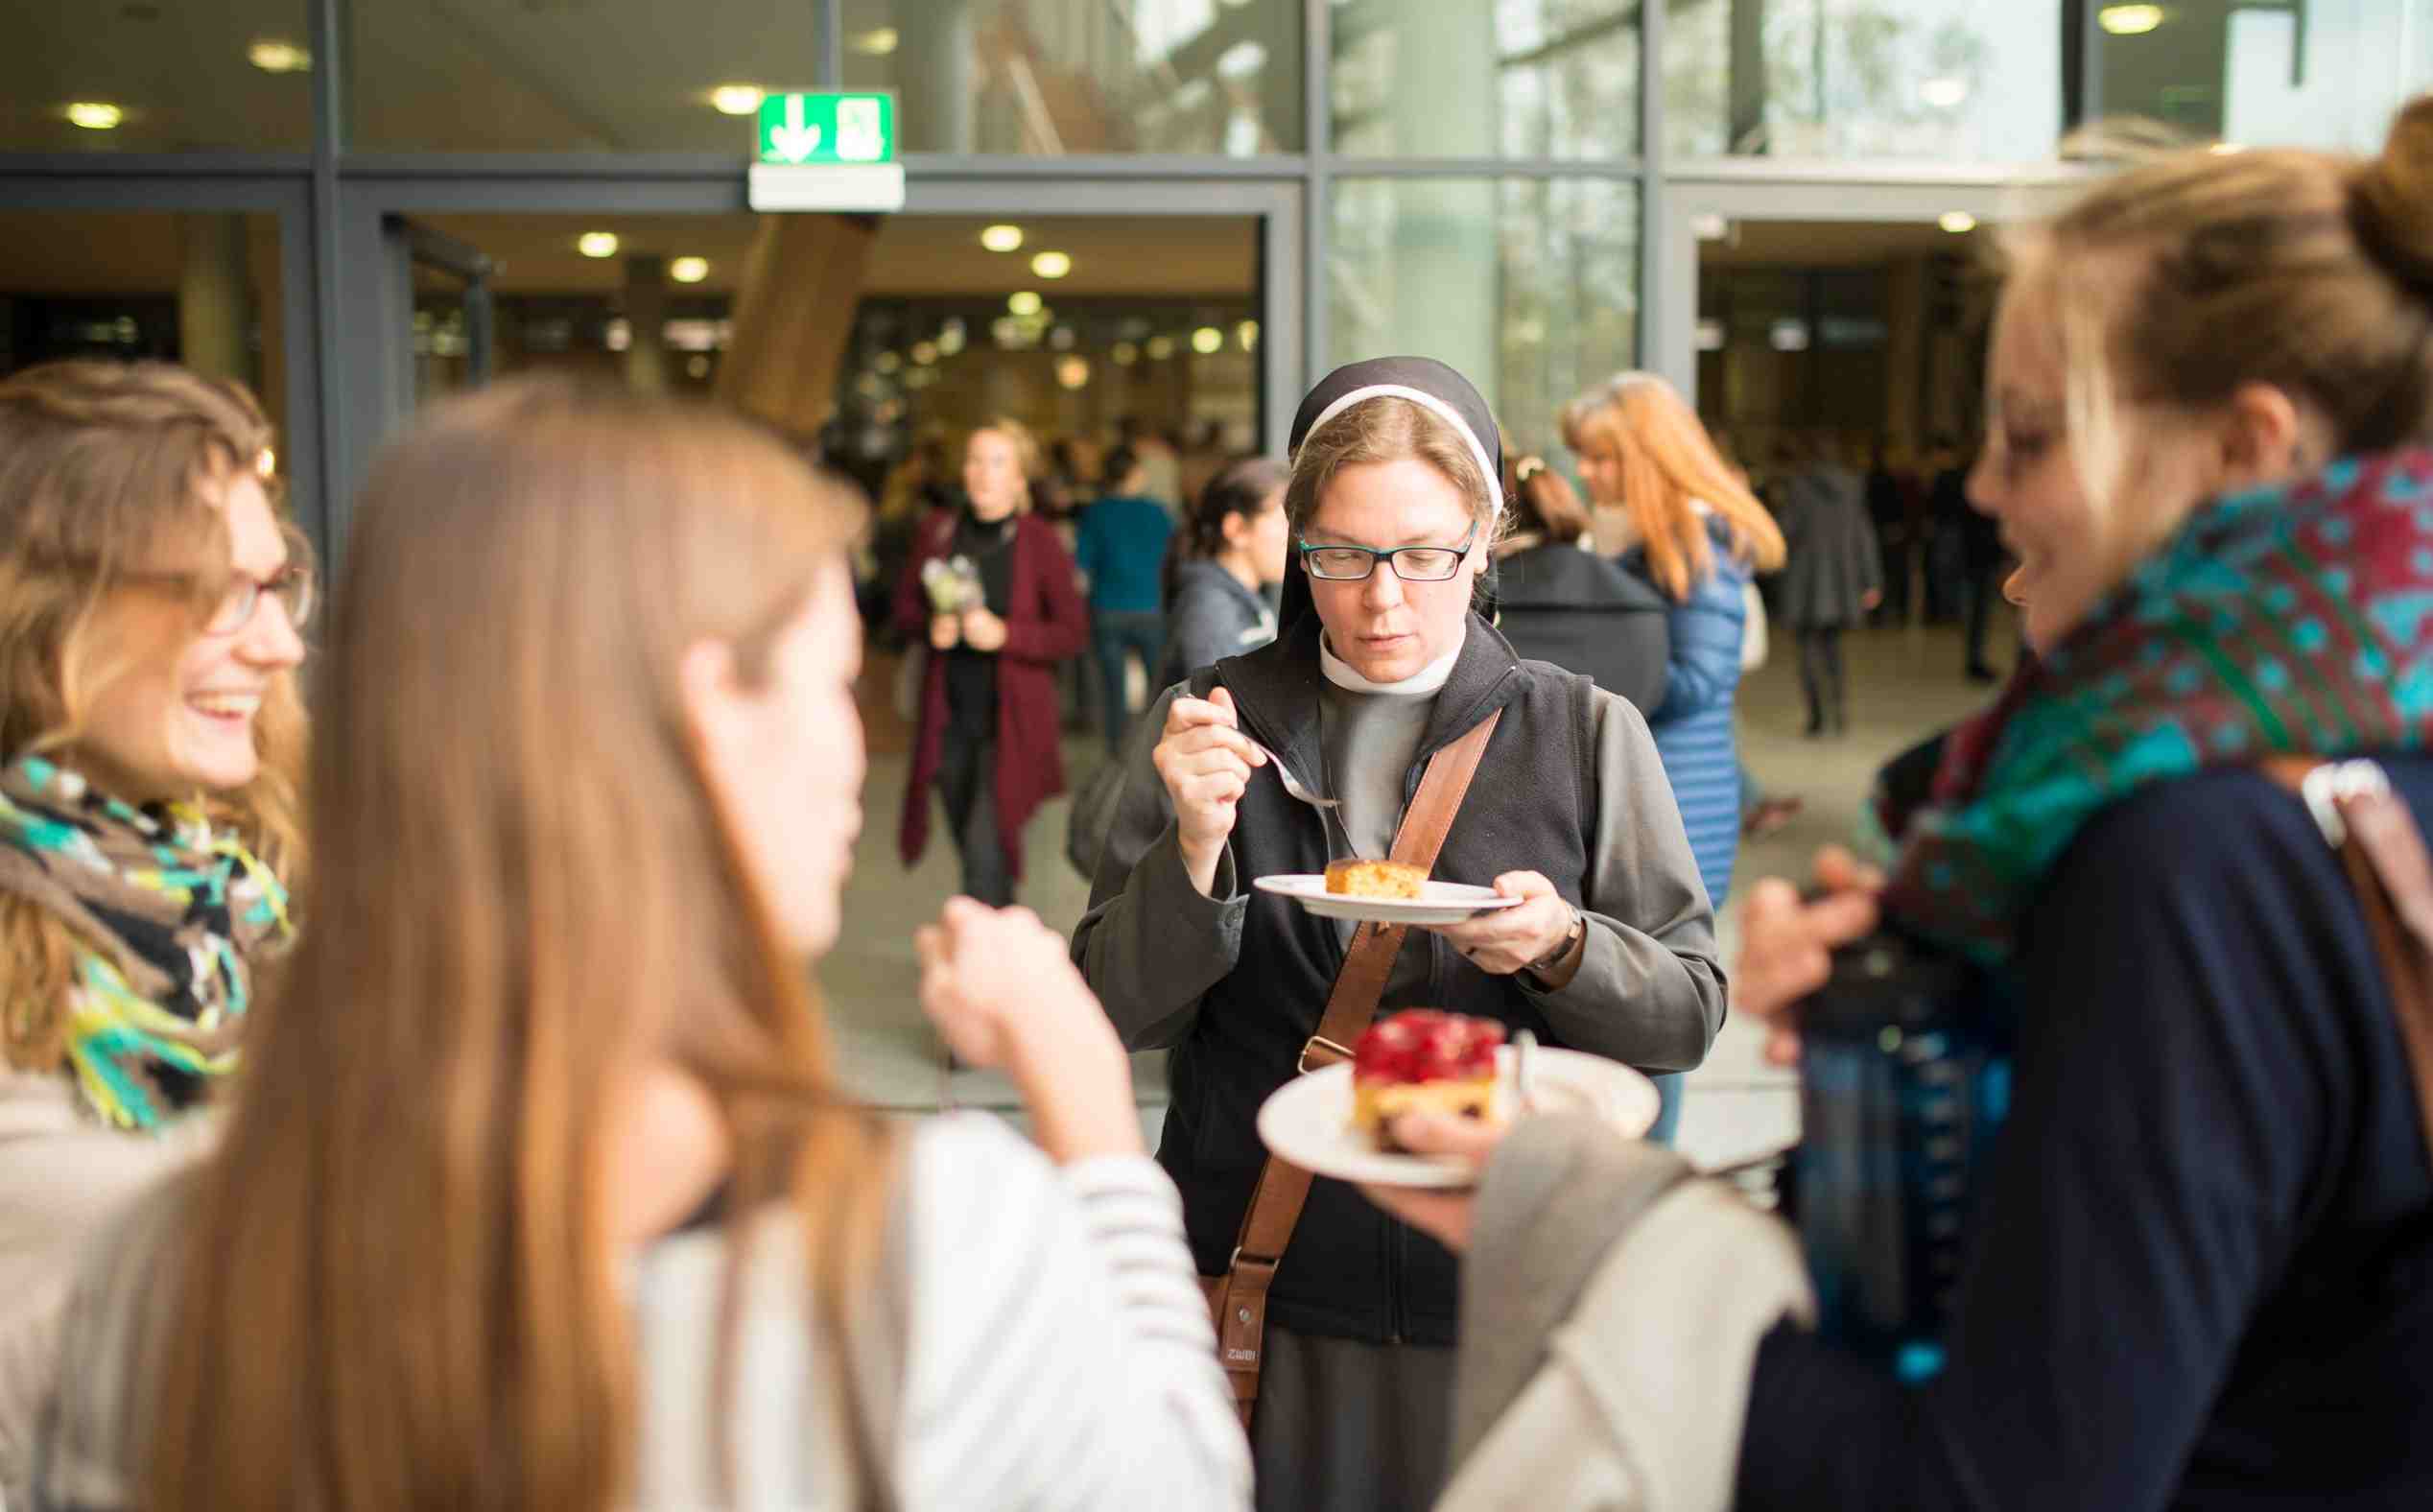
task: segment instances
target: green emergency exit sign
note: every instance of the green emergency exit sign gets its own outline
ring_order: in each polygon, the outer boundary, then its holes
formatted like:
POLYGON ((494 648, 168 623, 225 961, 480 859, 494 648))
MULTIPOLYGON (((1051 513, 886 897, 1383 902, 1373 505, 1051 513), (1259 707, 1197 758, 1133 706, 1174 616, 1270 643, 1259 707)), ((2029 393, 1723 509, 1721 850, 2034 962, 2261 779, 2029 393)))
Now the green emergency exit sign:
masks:
POLYGON ((758 113, 756 161, 761 164, 793 166, 819 164, 877 164, 892 162, 895 156, 895 103, 891 93, 776 93, 763 99, 758 113))

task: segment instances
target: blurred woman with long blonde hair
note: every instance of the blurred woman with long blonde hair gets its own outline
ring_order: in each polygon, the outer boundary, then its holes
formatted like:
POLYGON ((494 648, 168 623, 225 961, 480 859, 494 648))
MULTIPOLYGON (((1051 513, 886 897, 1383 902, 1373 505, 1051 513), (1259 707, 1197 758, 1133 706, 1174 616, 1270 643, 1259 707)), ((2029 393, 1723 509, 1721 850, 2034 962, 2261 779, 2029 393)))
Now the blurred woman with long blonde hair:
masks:
MULTIPOLYGON (((1589 390, 1565 408, 1561 419, 1564 440, 1576 456, 1594 505, 1598 549, 1653 585, 1671 606, 1666 692, 1647 719, 1712 905, 1719 909, 1730 887, 1741 828, 1741 781, 1734 717, 1754 572, 1779 569, 1784 558, 1784 540, 1768 511, 1720 456, 1699 418, 1667 383, 1653 374, 1625 371, 1589 390)), ((1680 1115, 1679 1076, 1657 1077, 1665 1106, 1652 1136, 1669 1140, 1680 1115)))
POLYGON ((238 1062, 238 1044, 268 963, 289 936, 286 892, 304 861, 297 809, 304 720, 295 673, 313 589, 308 553, 279 510, 268 421, 249 392, 163 363, 67 362, 35 367, 0 383, 0 1496, 17 1495, 73 1259, 94 1224, 134 1187, 198 1147, 208 1125, 186 1115, 209 1105, 238 1062))
POLYGON ((265 1008, 218 1156, 130 1210, 73 1299, 37 1505, 599 1509, 618 1505, 1240 1505, 1249 1471, 1182 1240, 1176 1193, 1144 1155, 1126 1062, 1096 1001, 1037 920, 959 903, 920 937, 926 1004, 965 1061, 1005 1068, 1025 1095, 1045 1155, 983 1114, 895 1130, 846 1099, 807 970, 837 939, 865 768, 854 690, 861 647, 844 551, 862 510, 772 437, 733 416, 628 394, 527 381, 441 405, 376 462, 337 603, 311 802, 325 852, 291 978, 265 1008))

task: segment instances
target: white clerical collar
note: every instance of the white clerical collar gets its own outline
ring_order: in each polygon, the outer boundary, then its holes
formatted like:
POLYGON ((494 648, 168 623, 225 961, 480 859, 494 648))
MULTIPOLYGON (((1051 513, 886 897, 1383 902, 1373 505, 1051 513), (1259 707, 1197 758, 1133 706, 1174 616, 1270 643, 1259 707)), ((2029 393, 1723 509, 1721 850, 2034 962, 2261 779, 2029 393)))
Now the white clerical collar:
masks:
POLYGON ((1331 684, 1353 693, 1408 697, 1432 696, 1439 693, 1449 679, 1466 640, 1467 626, 1465 621, 1462 639, 1447 653, 1405 678, 1390 682, 1373 682, 1332 652, 1322 632, 1319 649, 1322 672, 1331 684))

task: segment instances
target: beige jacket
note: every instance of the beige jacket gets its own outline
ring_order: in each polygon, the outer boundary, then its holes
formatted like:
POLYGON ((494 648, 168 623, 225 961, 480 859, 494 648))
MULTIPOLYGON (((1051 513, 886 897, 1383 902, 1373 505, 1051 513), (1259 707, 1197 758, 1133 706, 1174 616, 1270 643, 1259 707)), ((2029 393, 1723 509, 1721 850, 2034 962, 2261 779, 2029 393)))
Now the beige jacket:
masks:
POLYGON ((25 1505, 35 1422, 56 1374, 56 1354, 66 1299, 83 1249, 104 1221, 158 1175, 188 1161, 208 1145, 213 1124, 206 1117, 189 1118, 162 1134, 128 1133, 109 1128, 86 1114, 66 1075, 0 1072, 0 1505, 25 1505))
POLYGON ((1518 1132, 1487 1170, 1466 1271, 1454 1472, 1437 1512, 1544 1512, 1550 1507, 1600 1512, 1719 1512, 1732 1504, 1755 1351, 1763 1335, 1786 1315, 1811 1325, 1815 1300, 1791 1230, 1719 1182, 1691 1179, 1678 1158, 1582 1121, 1544 1119, 1528 1142, 1518 1132), (1584 1250, 1573 1238, 1595 1246, 1584 1276, 1562 1274, 1584 1250), (1582 1191, 1618 1199, 1583 1213, 1582 1191), (1526 1189, 1530 1201, 1510 1201, 1512 1189, 1526 1189))

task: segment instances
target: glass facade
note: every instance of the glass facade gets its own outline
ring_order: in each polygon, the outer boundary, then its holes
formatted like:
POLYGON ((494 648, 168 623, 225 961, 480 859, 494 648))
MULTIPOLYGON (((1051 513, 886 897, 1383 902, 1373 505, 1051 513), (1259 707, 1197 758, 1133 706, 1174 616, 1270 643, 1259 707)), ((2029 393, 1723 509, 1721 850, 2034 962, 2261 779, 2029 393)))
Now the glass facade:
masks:
POLYGON ((1302 147, 1302 12, 1296 0, 923 0, 918 4, 847 0, 841 7, 844 86, 896 91, 908 152, 1056 156, 1113 153, 1193 154, 1239 157, 1298 152, 1302 147))
POLYGON ((2024 162, 2050 157, 2063 130, 2063 14, 2062 0, 1691 0, 1668 11, 1665 24, 1665 94, 1668 151, 1680 156, 1763 155, 1807 158, 1932 158, 1977 162, 2024 162))
POLYGON ((348 6, 350 144, 382 151, 498 152, 750 152, 759 92, 813 89, 819 78, 815 11, 802 0, 698 0, 679 7, 636 0, 524 0, 516 5, 429 0, 421 5, 358 3, 348 6))
POLYGON ((1603 0, 1510 0, 1488 6, 1470 0, 1350 0, 1330 7, 1332 59, 1329 84, 1334 149, 1351 156, 1410 156, 1608 158, 1639 151, 1640 41, 1636 8, 1603 0))
POLYGON ((167 153, 308 149, 313 140, 306 0, 14 0, 0 9, 0 152, 167 153))
MULTIPOLYGON (((1712 279, 1684 224, 1770 217, 1964 223, 2061 180, 2045 171, 2068 129, 2092 116, 2147 115, 2202 137, 2372 149, 2399 102, 2433 83, 2433 0, 25 0, 0 10, 0 367, 72 349, 172 353, 252 377, 295 423, 333 532, 378 440, 424 396, 526 367, 585 365, 727 395, 738 371, 775 393, 798 371, 835 372, 790 425, 918 414, 968 388, 971 404, 1030 394, 1043 416, 1155 413, 1275 444, 1300 387, 1339 360, 1402 350, 1440 355, 1476 379, 1523 445, 1547 448, 1559 404, 1597 375, 1637 365, 1700 385, 1725 419, 1770 406, 1830 429, 1860 426, 1838 407, 1872 363, 1921 394, 1959 388, 1898 315, 1919 301, 1896 288, 1879 321, 1857 285, 1712 279), (744 351, 745 271, 768 223, 821 218, 747 215, 744 168, 760 94, 801 87, 891 90, 913 217, 965 217, 971 240, 1005 222, 1108 223, 1118 243, 1099 248, 1033 240, 1000 255, 1008 270, 1055 252, 1080 272, 1036 273, 1051 318, 1000 338, 1005 290, 856 282, 856 231, 777 238, 796 287, 773 305, 788 321, 850 304, 816 354, 744 351), (1222 237, 1242 278, 1211 282, 1177 272, 1222 237), (913 357, 952 327, 973 356, 933 366, 913 357), (43 266, 61 242, 95 248, 87 271, 43 266), (132 258, 153 263, 102 289, 74 280, 132 258)), ((908 279, 904 249, 886 247, 872 266, 908 279)))
POLYGON ((2104 115, 2134 115, 2161 121, 2199 137, 2249 143, 2374 151, 2398 107, 2433 79, 2433 0, 2177 0, 2169 6, 2104 4, 2097 11, 2096 106, 2104 115))
POLYGON ((1518 444, 1540 449, 1553 445, 1554 418, 1562 404, 1591 381, 1637 364, 1639 190, 1633 182, 1613 179, 1462 177, 1458 178, 1348 178, 1335 185, 1327 283, 1331 365, 1385 355, 1425 355, 1442 360, 1476 382, 1518 444))

